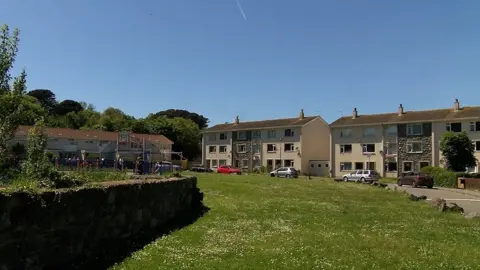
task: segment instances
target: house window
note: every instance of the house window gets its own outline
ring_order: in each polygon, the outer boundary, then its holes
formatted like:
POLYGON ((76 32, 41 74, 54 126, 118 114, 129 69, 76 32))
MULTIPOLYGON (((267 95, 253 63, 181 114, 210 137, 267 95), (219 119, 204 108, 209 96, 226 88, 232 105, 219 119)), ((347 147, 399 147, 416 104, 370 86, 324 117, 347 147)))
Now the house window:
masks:
POLYGON ((285 143, 284 146, 284 151, 287 152, 294 151, 294 144, 292 143, 285 143))
POLYGON ((252 134, 252 139, 261 139, 261 131, 257 130, 255 131, 253 131, 252 134))
POLYGON ((221 166, 225 166, 226 164, 226 160, 222 159, 220 160, 219 161, 219 165, 221 166))
POLYGON ((294 131, 291 129, 285 129, 284 134, 285 137, 293 137, 294 135, 294 131))
POLYGON ((473 141, 474 149, 474 151, 479 152, 480 152, 480 141, 473 141))
POLYGON ((294 161, 292 160, 284 160, 284 166, 287 167, 294 167, 294 161))
POLYGON ((375 153, 375 144, 363 144, 363 153, 375 153))
POLYGON ((274 130, 269 130, 267 134, 267 137, 270 139, 276 138, 276 131, 274 130))
POLYGON ((253 162, 253 167, 256 168, 260 167, 260 160, 258 159, 254 159, 253 162))
POLYGON ((480 121, 476 121, 478 122, 470 122, 470 131, 474 132, 476 131, 480 131, 480 121))
POLYGON ((261 146, 257 144, 252 146, 253 148, 253 152, 256 154, 260 153, 261 146))
POLYGON ((212 168, 216 168, 218 165, 218 161, 216 160, 211 160, 212 168))
POLYGON ((246 145, 244 144, 241 144, 237 145, 237 152, 240 153, 245 153, 246 151, 246 145))
POLYGON ((376 170, 376 163, 374 162, 366 162, 366 169, 369 170, 376 170))
POLYGON ((423 128, 422 124, 410 124, 408 125, 407 126, 407 135, 422 135, 423 133, 423 128))
POLYGON ((363 131, 363 136, 366 137, 374 137, 376 133, 376 132, 375 128, 365 128, 363 131))
POLYGON ((430 165, 430 162, 426 161, 420 161, 419 163, 420 169, 421 169, 430 165))
POLYGON ((351 153, 352 151, 352 145, 350 144, 346 144, 344 145, 340 145, 340 153, 351 153))
POLYGON ((276 152, 276 144, 267 144, 267 152, 276 152))
POLYGON ((314 168, 314 164, 310 164, 310 167, 313 168, 314 168))
POLYGON ((71 145, 75 145, 78 143, 73 139, 68 139, 69 144, 71 145))
POLYGON ((446 131, 453 132, 461 132, 462 130, 462 126, 461 122, 457 123, 447 123, 446 126, 446 131))
POLYGON ((404 161, 403 164, 403 172, 411 172, 413 169, 413 162, 409 161, 404 161))
POLYGON ((227 140, 227 133, 220 133, 219 138, 221 140, 227 140))
POLYGON ((216 146, 209 146, 209 153, 216 153, 216 146))
POLYGON ((85 143, 89 144, 93 144, 95 142, 93 141, 85 141, 85 143))
POLYGON ((364 168, 364 163, 362 162, 355 162, 355 166, 354 169, 357 170, 363 170, 364 168))
POLYGON ((248 166, 248 160, 247 159, 243 159, 242 162, 242 168, 248 168, 249 164, 248 166))
POLYGON ((388 162, 386 165, 386 171, 397 171, 397 162, 388 162))
POLYGON ((350 129, 343 129, 342 131, 341 129, 340 136, 340 137, 347 138, 351 137, 352 135, 352 130, 350 129))
POLYGON ((473 167, 468 167, 466 170, 467 173, 478 173, 478 165, 473 167))
POLYGON ((238 139, 241 140, 245 140, 246 138, 246 133, 245 131, 242 131, 238 132, 238 139))
POLYGON ((216 139, 216 134, 209 134, 208 137, 208 141, 215 141, 216 139))
POLYGON ((352 162, 341 162, 340 165, 340 170, 343 171, 351 171, 352 169, 352 162))
POLYGON ((389 155, 393 155, 397 154, 397 143, 388 143, 386 146, 386 154, 389 155))
POLYGON ((392 125, 385 128, 385 134, 389 136, 397 136, 397 125, 392 125))
POLYGON ((317 167, 320 168, 323 166, 321 164, 317 164, 317 167))
POLYGON ((423 143, 421 142, 407 142, 406 147, 407 145, 407 153, 422 153, 423 151, 423 143))
POLYGON ((226 153, 227 151, 227 146, 219 146, 219 153, 226 153))

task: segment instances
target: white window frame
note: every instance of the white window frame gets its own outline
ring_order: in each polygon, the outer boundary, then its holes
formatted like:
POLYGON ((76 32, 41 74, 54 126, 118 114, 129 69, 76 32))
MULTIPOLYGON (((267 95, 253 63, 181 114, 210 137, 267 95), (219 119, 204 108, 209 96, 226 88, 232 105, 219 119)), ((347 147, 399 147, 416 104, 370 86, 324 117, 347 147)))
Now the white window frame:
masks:
POLYGON ((386 146, 386 151, 385 151, 387 155, 394 155, 398 154, 398 145, 395 141, 395 143, 390 143, 387 145, 386 146), (395 147, 392 147, 390 146, 395 145, 395 147), (392 151, 394 152, 391 152, 392 151))
POLYGON ((286 159, 285 161, 284 159, 284 167, 294 167, 294 160, 290 159, 286 159), (290 165, 287 165, 286 162, 289 161, 290 163, 290 165))
POLYGON ((267 134, 267 138, 269 139, 273 139, 276 138, 276 130, 268 130, 267 134))
POLYGON ((277 150, 276 144, 267 144, 267 152, 270 153, 275 153, 277 150), (273 146, 273 150, 269 151, 268 148, 269 145, 272 145, 273 146))
POLYGON ((344 129, 343 128, 340 132, 340 137, 345 138, 350 138, 352 135, 352 129, 348 128, 344 129))
POLYGON ((407 141, 406 145, 406 149, 407 153, 423 153, 423 142, 419 141, 407 141), (420 144, 421 146, 421 150, 419 151, 414 151, 413 146, 413 144, 420 144))
POLYGON ((351 171, 353 170, 353 166, 352 162, 340 162, 340 171, 351 171), (350 169, 345 169, 345 164, 350 164, 350 169))
POLYGON ((216 141, 216 134, 208 134, 208 141, 216 141))
POLYGON ((261 131, 259 130, 256 130, 252 131, 252 139, 261 139, 261 131))
POLYGON ((372 127, 368 127, 368 128, 363 129, 363 137, 375 137, 376 135, 376 129, 372 127))
POLYGON ((423 124, 419 123, 415 123, 417 124, 408 124, 406 128, 407 128, 407 135, 414 136, 419 136, 423 135, 423 124), (415 128, 416 126, 420 126, 420 130, 419 132, 415 132, 415 128))
POLYGON ((217 153, 217 147, 215 146, 209 146, 208 151, 209 149, 209 153, 217 153), (213 147, 214 150, 213 151, 211 150, 213 147))
POLYGON ((354 162, 354 164, 353 169, 356 170, 364 170, 364 166, 365 166, 364 162, 354 162), (361 164, 361 168, 357 168, 357 164, 361 164))
POLYGON ((475 122, 470 122, 470 132, 479 132, 480 130, 480 121, 473 121, 475 122), (478 124, 478 129, 477 127, 478 124))
POLYGON ((376 147, 374 143, 365 143, 367 144, 362 144, 362 153, 367 154, 374 154, 376 150, 376 147), (373 145, 374 147, 374 151, 372 152, 367 151, 368 149, 367 150, 368 146, 367 148, 368 145, 373 145))
POLYGON ((480 143, 480 140, 473 140, 472 143, 474 147, 474 151, 476 152, 480 152, 480 148, 475 147, 477 146, 477 143, 480 143))
POLYGON ((363 170, 376 170, 376 165, 377 165, 375 161, 366 161, 365 164, 365 169, 363 170), (374 165, 373 167, 375 168, 371 169, 373 168, 370 168, 369 164, 373 164, 374 165))
POLYGON ((227 164, 227 160, 223 159, 219 159, 221 160, 218 160, 218 165, 221 166, 226 166, 227 164))
POLYGON ((237 134, 237 139, 242 140, 243 140, 247 139, 247 135, 246 131, 239 131, 237 134))
POLYGON ((385 128, 385 134, 388 136, 397 136, 398 134, 398 129, 397 125, 391 125, 385 128))
POLYGON ((284 132, 284 137, 294 137, 295 135, 295 133, 293 129, 285 129, 284 132), (289 130, 290 131, 290 135, 287 135, 287 131, 289 130))
POLYGON ((220 146, 219 147, 219 153, 227 153, 227 145, 222 145, 220 146), (222 148, 224 148, 224 151, 222 151, 222 148))
POLYGON ((226 133, 220 133, 219 136, 219 140, 227 140, 228 138, 228 134, 226 133), (221 138, 224 137, 223 139, 221 138))
POLYGON ((421 168, 421 163, 425 163, 429 164, 425 167, 427 167, 431 165, 430 161, 419 161, 418 163, 418 167, 419 171, 422 167, 421 168))
POLYGON ((242 169, 250 167, 249 166, 248 162, 249 160, 247 159, 242 159, 241 161, 241 165, 242 169))
POLYGON ((461 132, 462 130, 462 122, 449 122, 451 123, 446 123, 446 131, 449 132, 461 132), (460 131, 452 131, 451 129, 451 125, 454 124, 460 124, 461 128, 460 131))
MULTIPOLYGON (((402 172, 409 172, 414 171, 414 162, 412 161, 403 161, 402 164, 402 172), (407 163, 411 163, 411 169, 410 171, 406 171, 405 168, 405 164, 407 163)), ((398 163, 397 165, 397 171, 398 169, 398 163)))
POLYGON ((293 152, 295 149, 295 144, 293 143, 284 143, 284 152, 293 152), (288 145, 292 145, 291 146, 290 150, 287 150, 286 146, 288 145))
POLYGON ((353 149, 353 148, 352 144, 341 144, 340 147, 340 153, 343 154, 348 153, 352 153, 353 149), (348 152, 345 151, 345 147, 346 145, 350 145, 351 150, 348 152))
POLYGON ((218 166, 218 160, 214 159, 212 159, 211 162, 211 168, 217 168, 218 166))
POLYGON ((255 144, 253 145, 252 146, 254 155, 255 154, 259 154, 261 151, 261 145, 259 144, 255 144))
POLYGON ((247 151, 247 149, 246 144, 237 144, 237 153, 246 153, 247 151), (241 147, 245 148, 244 149, 242 152, 241 147))

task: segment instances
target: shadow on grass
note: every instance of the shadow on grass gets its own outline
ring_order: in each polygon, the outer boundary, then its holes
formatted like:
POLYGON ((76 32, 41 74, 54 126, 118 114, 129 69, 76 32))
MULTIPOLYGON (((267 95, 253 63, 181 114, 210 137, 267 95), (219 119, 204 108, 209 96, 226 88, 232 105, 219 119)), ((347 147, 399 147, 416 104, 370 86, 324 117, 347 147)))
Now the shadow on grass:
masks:
POLYGON ((127 240, 123 239, 120 241, 106 241, 100 250, 89 250, 90 257, 80 258, 75 262, 67 266, 61 266, 57 269, 77 269, 75 270, 86 269, 92 270, 99 269, 106 269, 122 261, 133 253, 141 249, 145 246, 161 237, 192 224, 201 217, 207 213, 210 209, 201 203, 201 204, 179 215, 175 218, 156 228, 149 230, 145 230, 140 234, 127 240))

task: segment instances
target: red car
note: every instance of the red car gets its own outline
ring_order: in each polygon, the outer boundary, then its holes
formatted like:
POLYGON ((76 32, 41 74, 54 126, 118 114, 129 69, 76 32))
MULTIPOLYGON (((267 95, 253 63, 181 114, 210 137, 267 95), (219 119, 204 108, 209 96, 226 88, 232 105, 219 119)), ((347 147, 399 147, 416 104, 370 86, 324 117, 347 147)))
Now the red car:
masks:
POLYGON ((217 170, 217 173, 232 174, 236 174, 240 175, 241 174, 241 170, 237 168, 233 168, 230 166, 219 166, 217 170))

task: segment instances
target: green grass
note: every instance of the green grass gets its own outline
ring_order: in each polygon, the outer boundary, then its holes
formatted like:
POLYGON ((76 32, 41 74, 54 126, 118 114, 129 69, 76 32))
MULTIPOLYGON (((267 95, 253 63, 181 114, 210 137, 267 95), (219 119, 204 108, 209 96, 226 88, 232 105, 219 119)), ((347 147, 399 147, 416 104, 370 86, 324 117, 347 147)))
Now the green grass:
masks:
POLYGON ((354 183, 333 182, 332 180, 280 179, 263 176, 235 176, 211 174, 199 174, 199 186, 205 194, 205 204, 212 209, 203 217, 191 225, 153 242, 111 269, 354 269, 478 269, 480 262, 480 240, 480 222, 466 219, 459 215, 439 213, 424 202, 411 202, 401 193, 354 183))

